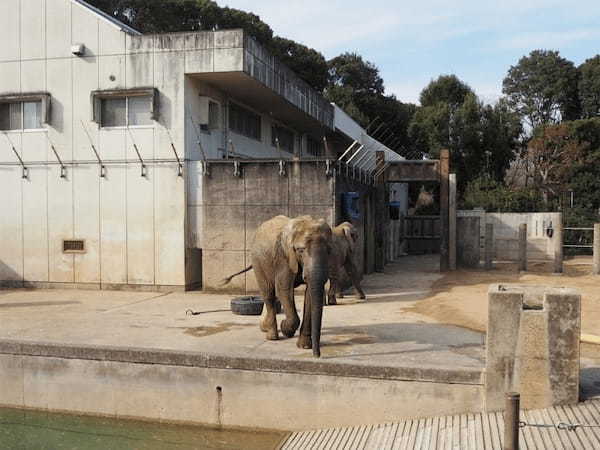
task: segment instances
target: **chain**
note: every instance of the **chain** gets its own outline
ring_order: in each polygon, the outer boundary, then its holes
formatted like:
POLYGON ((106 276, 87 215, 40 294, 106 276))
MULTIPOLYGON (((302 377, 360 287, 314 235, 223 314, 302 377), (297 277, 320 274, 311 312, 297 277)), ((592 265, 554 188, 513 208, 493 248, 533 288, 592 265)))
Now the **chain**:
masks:
POLYGON ((535 424, 527 423, 523 421, 519 421, 519 428, 529 427, 544 428, 553 428, 559 430, 576 431, 577 428, 600 428, 600 425, 580 424, 574 424, 562 422, 557 425, 553 424, 535 424))

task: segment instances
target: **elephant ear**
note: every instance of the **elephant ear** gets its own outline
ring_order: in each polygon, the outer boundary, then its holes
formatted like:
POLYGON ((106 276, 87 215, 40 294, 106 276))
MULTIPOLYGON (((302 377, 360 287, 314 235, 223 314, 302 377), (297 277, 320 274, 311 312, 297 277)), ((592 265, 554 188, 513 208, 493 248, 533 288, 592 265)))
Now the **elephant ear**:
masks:
POLYGON ((281 244, 284 256, 287 260, 288 265, 290 269, 294 274, 298 273, 299 266, 294 247, 294 241, 299 231, 299 223, 298 219, 292 219, 284 228, 281 233, 281 244))

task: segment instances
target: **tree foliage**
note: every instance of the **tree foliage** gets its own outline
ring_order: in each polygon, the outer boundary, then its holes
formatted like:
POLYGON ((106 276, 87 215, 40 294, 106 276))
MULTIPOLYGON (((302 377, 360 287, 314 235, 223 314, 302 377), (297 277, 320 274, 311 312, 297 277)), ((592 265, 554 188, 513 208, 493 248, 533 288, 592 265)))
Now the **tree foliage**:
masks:
POLYGON ((579 68, 580 73, 579 88, 579 96, 581 104, 582 118, 591 118, 600 116, 600 55, 597 55, 593 58, 587 59, 579 68))
POLYGON ((525 120, 532 129, 545 124, 557 123, 563 120, 572 120, 578 118, 579 112, 578 89, 578 82, 579 74, 573 63, 561 57, 558 51, 544 50, 534 50, 527 56, 522 57, 516 65, 510 68, 507 75, 503 81, 503 92, 512 108, 525 120))
POLYGON ((468 94, 473 94, 473 90, 466 84, 459 79, 454 75, 442 75, 433 81, 421 91, 419 99, 421 106, 425 107, 432 106, 440 102, 446 103, 450 108, 455 109, 461 106, 465 101, 468 94))
POLYGON ((355 53, 345 53, 336 57, 329 61, 330 81, 333 86, 347 86, 353 89, 354 93, 364 93, 378 95, 384 94, 384 85, 378 69, 374 64, 364 60, 361 56, 355 53))

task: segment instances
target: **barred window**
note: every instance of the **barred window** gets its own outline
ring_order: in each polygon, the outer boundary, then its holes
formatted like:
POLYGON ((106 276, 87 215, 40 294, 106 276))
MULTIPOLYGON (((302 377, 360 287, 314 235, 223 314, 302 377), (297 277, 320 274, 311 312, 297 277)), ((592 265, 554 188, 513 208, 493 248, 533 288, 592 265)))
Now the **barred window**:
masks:
POLYGON ((101 99, 101 127, 122 127, 127 126, 152 125, 152 97, 148 96, 124 96, 122 97, 117 97, 101 99))
POLYGON ((310 155, 318 157, 323 156, 324 153, 324 149, 323 142, 321 141, 308 136, 307 139, 307 153, 310 155))
POLYGON ((261 117, 258 115, 236 104, 231 103, 229 107, 229 127, 233 132, 261 141, 261 117))
POLYGON ((272 145, 276 147, 277 143, 276 140, 278 139, 279 143, 279 147, 283 150, 293 153, 294 149, 294 133, 288 129, 276 125, 272 127, 272 145))

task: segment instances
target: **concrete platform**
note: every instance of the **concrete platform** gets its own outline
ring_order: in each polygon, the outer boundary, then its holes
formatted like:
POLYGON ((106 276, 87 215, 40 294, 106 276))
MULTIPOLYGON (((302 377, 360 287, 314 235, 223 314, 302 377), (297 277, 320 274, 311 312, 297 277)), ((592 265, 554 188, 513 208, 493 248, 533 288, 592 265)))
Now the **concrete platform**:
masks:
MULTIPOLYGON (((415 262, 408 259, 368 278, 364 284, 368 297, 366 301, 344 298, 340 305, 325 308, 321 360, 313 359, 310 351, 297 349, 293 338, 267 342, 258 327, 259 316, 235 316, 228 311, 231 296, 196 293, 152 293, 67 290, 0 290, 0 405, 61 410, 161 420, 284 429, 305 429, 317 426, 337 426, 379 422, 417 415, 452 414, 482 409, 483 390, 483 335, 462 328, 424 321, 423 317, 406 313, 402 310, 427 294, 439 274, 435 271, 436 257, 419 258, 431 271, 417 272, 415 262), (358 417, 348 405, 354 404, 369 416, 358 417), (201 314, 186 315, 188 309, 201 314)), ((299 308, 303 297, 296 295, 299 308)))

